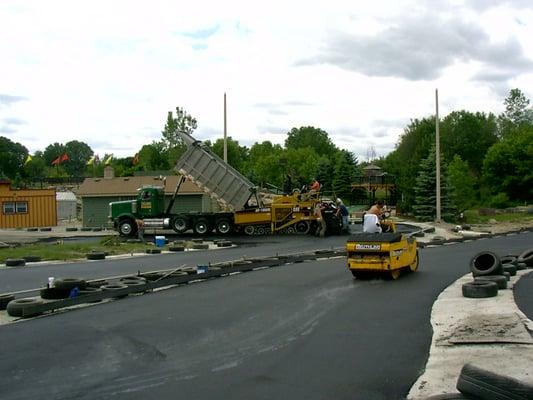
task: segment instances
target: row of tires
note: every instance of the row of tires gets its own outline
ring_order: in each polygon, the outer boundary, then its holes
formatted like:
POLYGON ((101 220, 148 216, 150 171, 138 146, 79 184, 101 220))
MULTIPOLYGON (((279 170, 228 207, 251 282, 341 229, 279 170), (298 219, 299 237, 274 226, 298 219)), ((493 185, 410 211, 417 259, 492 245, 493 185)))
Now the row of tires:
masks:
POLYGON ((458 393, 440 394, 426 398, 426 400, 461 400, 465 399, 476 400, 528 400, 533 399, 533 385, 508 376, 494 373, 477 367, 467 362, 463 367, 458 378, 456 385, 458 393))
POLYGON ((518 255, 508 255, 501 257, 494 253, 489 251, 484 251, 477 254, 470 260, 470 267, 474 280, 463 284, 462 289, 463 296, 469 298, 485 298, 497 296, 498 290, 507 288, 507 281, 509 281, 511 276, 515 276, 518 270, 522 270, 528 268, 533 268, 533 248, 525 251, 518 255))

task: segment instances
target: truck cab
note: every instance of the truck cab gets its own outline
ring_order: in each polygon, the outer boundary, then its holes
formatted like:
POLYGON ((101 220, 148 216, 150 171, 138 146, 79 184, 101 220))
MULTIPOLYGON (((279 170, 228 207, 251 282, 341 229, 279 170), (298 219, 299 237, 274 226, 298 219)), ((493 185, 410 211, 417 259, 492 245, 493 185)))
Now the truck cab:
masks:
POLYGON ((164 217, 165 197, 164 188, 159 186, 144 186, 138 189, 136 199, 130 200, 113 202, 109 203, 109 218, 113 223, 114 227, 122 235, 127 236, 131 236, 135 234, 137 229, 136 219, 155 219, 164 217))

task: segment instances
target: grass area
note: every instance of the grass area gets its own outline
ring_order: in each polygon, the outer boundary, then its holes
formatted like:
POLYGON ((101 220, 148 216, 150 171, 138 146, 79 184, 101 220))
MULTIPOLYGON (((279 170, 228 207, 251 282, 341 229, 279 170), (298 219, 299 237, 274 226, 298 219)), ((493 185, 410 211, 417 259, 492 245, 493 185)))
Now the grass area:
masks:
POLYGON ((478 210, 466 210, 464 213, 466 219, 466 223, 473 224, 478 224, 489 223, 490 220, 494 220, 498 222, 529 222, 533 221, 533 215, 525 213, 500 213, 493 215, 479 215, 478 210))
POLYGON ((4 263, 7 258, 21 258, 25 256, 39 256, 43 260, 58 260, 62 261, 76 259, 86 259, 86 254, 94 250, 107 252, 110 255, 145 252, 146 249, 154 247, 151 245, 140 243, 128 243, 122 242, 116 237, 106 237, 96 244, 83 243, 79 244, 73 243, 64 243, 61 241, 54 243, 38 243, 23 245, 17 247, 0 249, 0 263, 4 263))

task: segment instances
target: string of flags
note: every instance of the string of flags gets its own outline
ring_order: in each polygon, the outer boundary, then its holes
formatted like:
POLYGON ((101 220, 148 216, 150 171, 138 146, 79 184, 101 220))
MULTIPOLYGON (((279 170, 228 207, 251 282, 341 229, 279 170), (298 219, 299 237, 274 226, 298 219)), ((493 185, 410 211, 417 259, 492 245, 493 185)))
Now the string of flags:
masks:
POLYGON ((59 165, 64 162, 69 160, 68 154, 65 152, 64 154, 59 156, 55 159, 53 160, 51 164, 54 165, 59 165))

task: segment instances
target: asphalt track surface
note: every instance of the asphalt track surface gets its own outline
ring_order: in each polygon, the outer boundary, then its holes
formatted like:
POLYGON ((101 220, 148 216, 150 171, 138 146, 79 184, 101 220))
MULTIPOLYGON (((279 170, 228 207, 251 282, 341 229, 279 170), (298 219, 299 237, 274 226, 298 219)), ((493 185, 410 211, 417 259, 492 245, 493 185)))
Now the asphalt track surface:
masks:
MULTIPOLYGON (((527 233, 445 246, 421 249, 420 270, 394 281, 375 280, 355 281, 346 269, 344 259, 332 259, 289 265, 210 280, 142 296, 137 296, 68 312, 0 326, 0 399, 364 399, 402 399, 424 368, 431 340, 430 312, 433 302, 442 290, 468 271, 468 262, 476 252, 489 249, 503 255, 531 247, 533 233, 527 233)), ((253 256, 274 250, 280 251, 343 245, 345 238, 331 237, 322 242, 309 238, 285 239, 275 243, 241 249, 241 253, 253 256)), ((79 264, 77 271, 89 272, 102 267, 110 274, 133 268, 130 260, 111 262, 79 264)), ((150 258, 161 268, 176 262, 162 255, 150 258)), ((74 264, 35 267, 34 271, 61 268, 71 271, 74 264)), ((218 253, 217 257, 231 259, 233 249, 218 253)), ((19 276, 12 273, 6 277, 15 281, 14 286, 22 285, 19 276)), ((1 275, 2 285, 9 285, 3 270, 1 275)), ((196 256, 213 256, 216 252, 196 256)))

